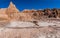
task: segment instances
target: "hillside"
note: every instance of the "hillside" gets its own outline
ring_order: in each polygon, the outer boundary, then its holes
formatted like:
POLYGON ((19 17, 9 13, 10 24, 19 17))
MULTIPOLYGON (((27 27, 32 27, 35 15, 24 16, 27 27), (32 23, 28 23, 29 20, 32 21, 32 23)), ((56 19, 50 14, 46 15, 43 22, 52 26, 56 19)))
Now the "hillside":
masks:
POLYGON ((9 7, 5 8, 1 8, 0 11, 0 38, 60 38, 60 32, 59 34, 60 30, 60 9, 52 8, 54 9, 49 9, 37 10, 31 9, 33 10, 25 9, 23 11, 19 11, 16 7, 12 2, 10 2, 9 7))

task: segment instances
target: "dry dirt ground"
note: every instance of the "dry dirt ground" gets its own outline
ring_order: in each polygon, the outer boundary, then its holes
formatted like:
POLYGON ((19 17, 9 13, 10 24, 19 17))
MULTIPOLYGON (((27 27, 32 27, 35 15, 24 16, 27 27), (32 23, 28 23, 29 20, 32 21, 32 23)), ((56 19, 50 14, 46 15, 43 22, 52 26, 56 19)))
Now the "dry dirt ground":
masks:
POLYGON ((60 38, 60 28, 58 27, 52 27, 48 26, 50 27, 23 27, 19 28, 21 27, 15 27, 17 28, 13 27, 15 28, 9 27, 11 28, 7 27, 7 28, 2 27, 4 28, 0 28, 0 38, 60 38))
POLYGON ((59 20, 55 20, 53 19, 53 21, 52 20, 47 20, 47 21, 44 20, 44 21, 38 21, 36 24, 32 22, 19 22, 19 21, 11 21, 11 22, 0 22, 0 24, 1 26, 0 26, 0 38, 60 38, 60 26, 59 25, 60 25, 60 21, 59 20), (39 25, 39 26, 36 26, 36 25, 39 25), (50 21, 50 22, 49 22, 50 21), (52 21, 52 22, 51 21, 52 21), (2 26, 3 25, 3 26, 2 26))

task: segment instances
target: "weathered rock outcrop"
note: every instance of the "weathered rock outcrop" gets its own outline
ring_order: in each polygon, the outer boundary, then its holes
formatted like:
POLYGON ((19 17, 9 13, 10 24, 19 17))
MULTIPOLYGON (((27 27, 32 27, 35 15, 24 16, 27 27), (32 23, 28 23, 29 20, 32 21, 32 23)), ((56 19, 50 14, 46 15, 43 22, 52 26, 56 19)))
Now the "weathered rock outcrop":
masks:
POLYGON ((38 11, 33 9, 32 10, 26 9, 25 9, 21 12, 26 13, 32 13, 38 11))
POLYGON ((40 20, 40 19, 45 17, 46 18, 51 18, 51 17, 55 18, 60 17, 60 10, 58 9, 51 9, 39 10, 35 10, 31 9, 33 10, 28 10, 26 9, 21 12, 20 12, 12 2, 10 2, 10 4, 8 8, 0 9, 0 17, 3 18, 11 20, 13 19, 14 20, 18 20, 22 21, 20 20, 25 21, 30 20, 31 22, 32 18, 34 20, 40 20))
POLYGON ((11 1, 10 4, 8 8, 6 9, 6 13, 8 16, 9 17, 12 19, 15 13, 19 13, 19 11, 11 1))
POLYGON ((8 15, 6 13, 6 9, 8 8, 4 8, 0 9, 0 21, 9 19, 8 15))

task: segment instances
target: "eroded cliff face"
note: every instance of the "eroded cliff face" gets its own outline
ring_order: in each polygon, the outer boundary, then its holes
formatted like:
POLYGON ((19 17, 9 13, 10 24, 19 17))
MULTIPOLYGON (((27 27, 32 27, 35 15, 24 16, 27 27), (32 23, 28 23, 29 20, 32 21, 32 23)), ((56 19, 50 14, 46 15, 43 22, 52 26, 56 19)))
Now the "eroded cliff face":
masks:
POLYGON ((60 14, 59 9, 50 9, 38 10, 33 10, 35 9, 30 10, 26 9, 21 12, 20 12, 12 2, 11 1, 8 8, 1 8, 0 11, 0 17, 4 18, 8 20, 14 20, 12 19, 16 20, 25 21, 38 20, 45 18, 45 19, 48 18, 59 18, 60 16, 60 14))
POLYGON ((5 9, 1 9, 0 12, 2 13, 0 13, 2 16, 0 17, 7 18, 9 18, 6 20, 16 20, 25 21, 29 21, 36 20, 40 18, 40 15, 44 14, 43 13, 42 11, 32 10, 24 10, 21 12, 18 10, 12 2, 11 1, 9 7, 5 9), (40 13, 40 12, 41 12, 42 13, 40 13), (4 16, 5 14, 5 17, 4 16))
MULTIPOLYGON (((0 20, 5 23, 5 22, 11 22, 11 21, 24 21, 24 22, 27 22, 28 21, 28 22, 32 22, 36 24, 36 22, 38 22, 38 24, 41 24, 42 23, 42 25, 41 26, 44 25, 45 22, 48 25, 50 24, 46 21, 51 20, 51 22, 52 22, 52 19, 51 18, 55 18, 56 20, 59 20, 59 19, 57 19, 57 16, 59 18, 59 14, 60 12, 59 12, 59 9, 44 9, 44 10, 34 10, 33 8, 32 10, 28 10, 28 9, 26 9, 22 11, 19 11, 16 7, 11 1, 8 8, 2 8, 0 9, 0 20), (43 22, 40 22, 40 21, 43 21, 43 22)), ((58 21, 57 21, 58 24, 58 21)), ((55 22, 55 21, 54 21, 55 22)), ((52 24, 52 23, 51 24, 52 24)), ((54 24, 54 23, 53 23, 54 24)))
POLYGON ((7 12, 10 13, 16 13, 20 12, 12 2, 10 2, 8 9, 7 7, 7 12))
POLYGON ((14 14, 17 13, 15 14, 19 13, 19 11, 11 1, 10 4, 8 8, 6 9, 6 13, 8 16, 9 18, 10 16, 10 19, 14 18, 14 14))
POLYGON ((35 10, 30 10, 32 11, 28 10, 30 11, 26 10, 29 12, 28 14, 25 10, 22 12, 19 11, 11 1, 10 4, 8 8, 4 9, 0 9, 1 14, 0 12, 1 16, 0 17, 6 18, 8 18, 10 20, 21 20, 19 21, 23 20, 22 21, 32 20, 33 17, 31 16, 34 15, 30 12, 33 12, 35 10), (5 14, 5 17, 4 16, 5 14))
POLYGON ((3 18, 7 19, 8 17, 8 15, 6 13, 6 8, 2 8, 1 10, 0 8, 0 19, 1 21, 3 18), (2 19, 1 19, 1 18, 2 18, 2 19))

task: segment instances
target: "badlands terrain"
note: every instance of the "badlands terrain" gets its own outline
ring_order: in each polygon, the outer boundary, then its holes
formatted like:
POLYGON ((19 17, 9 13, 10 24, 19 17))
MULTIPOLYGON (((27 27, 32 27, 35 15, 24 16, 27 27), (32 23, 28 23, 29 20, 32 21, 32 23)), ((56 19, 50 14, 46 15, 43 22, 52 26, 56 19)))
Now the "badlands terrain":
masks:
POLYGON ((51 9, 37 10, 31 9, 33 10, 26 9, 22 11, 19 11, 16 7, 11 1, 9 5, 7 8, 0 8, 0 38, 60 38, 60 9, 55 9, 57 8, 51 9))

